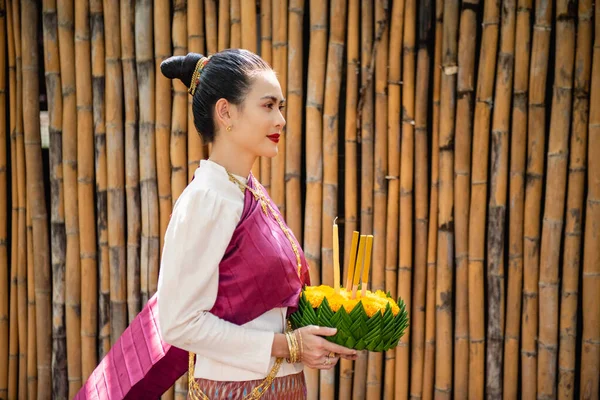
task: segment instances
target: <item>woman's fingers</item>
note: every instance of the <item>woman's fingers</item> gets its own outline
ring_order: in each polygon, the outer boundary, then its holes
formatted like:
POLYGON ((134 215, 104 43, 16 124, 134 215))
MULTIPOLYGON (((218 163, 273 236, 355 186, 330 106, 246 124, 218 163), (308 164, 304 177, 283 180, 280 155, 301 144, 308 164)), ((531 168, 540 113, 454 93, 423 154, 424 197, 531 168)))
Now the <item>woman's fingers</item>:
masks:
POLYGON ((324 344, 324 349, 327 351, 333 352, 337 354, 337 355, 346 356, 353 356, 357 355, 357 351, 356 350, 347 348, 328 341, 327 340, 325 346, 324 344))

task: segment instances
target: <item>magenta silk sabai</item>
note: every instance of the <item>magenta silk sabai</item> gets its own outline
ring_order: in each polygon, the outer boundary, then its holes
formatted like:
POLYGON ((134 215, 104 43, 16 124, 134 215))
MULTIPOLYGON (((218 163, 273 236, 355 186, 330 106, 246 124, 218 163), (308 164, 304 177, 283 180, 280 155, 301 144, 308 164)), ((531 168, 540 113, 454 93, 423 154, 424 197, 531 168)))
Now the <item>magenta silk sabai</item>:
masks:
MULTIPOLYGON (((267 207, 266 213, 250 191, 246 191, 242 215, 219 267, 219 287, 216 301, 210 312, 227 321, 240 325, 247 323, 273 308, 288 307, 288 315, 296 309, 302 286, 310 284, 308 264, 298 242, 289 228, 290 236, 295 242, 300 254, 302 267, 300 278, 298 274, 296 256, 288 239, 267 207)), ((186 372, 188 365, 188 352, 163 342, 160 334, 156 294, 148 302, 93 372, 76 396, 75 400, 136 399, 157 398, 174 384, 176 380, 186 372)), ((256 187, 251 174, 247 185, 254 189, 259 189, 266 194, 266 190, 261 186, 256 187)), ((267 194, 268 200, 283 223, 283 218, 267 194)))

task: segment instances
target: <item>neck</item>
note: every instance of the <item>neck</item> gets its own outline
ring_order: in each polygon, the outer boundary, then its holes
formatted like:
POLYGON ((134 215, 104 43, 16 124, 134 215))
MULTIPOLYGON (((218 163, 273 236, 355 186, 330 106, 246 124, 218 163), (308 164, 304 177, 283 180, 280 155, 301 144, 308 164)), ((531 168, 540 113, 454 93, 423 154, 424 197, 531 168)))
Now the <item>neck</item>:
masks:
POLYGON ((209 159, 225 168, 228 172, 245 178, 249 176, 253 165, 257 157, 246 152, 233 149, 229 146, 227 148, 219 143, 215 142, 212 147, 209 159))

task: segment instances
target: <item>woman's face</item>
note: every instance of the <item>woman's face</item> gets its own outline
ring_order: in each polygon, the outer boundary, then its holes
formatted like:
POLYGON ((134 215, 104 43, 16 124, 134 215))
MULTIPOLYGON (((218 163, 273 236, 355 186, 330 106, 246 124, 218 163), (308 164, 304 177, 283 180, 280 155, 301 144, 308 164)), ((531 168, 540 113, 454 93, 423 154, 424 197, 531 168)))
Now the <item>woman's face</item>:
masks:
POLYGON ((286 122, 282 114, 284 100, 280 85, 273 70, 257 72, 253 77, 253 82, 251 88, 244 101, 241 105, 231 107, 232 131, 224 131, 224 136, 238 148, 255 156, 272 157, 276 156, 278 152, 278 143, 286 122))

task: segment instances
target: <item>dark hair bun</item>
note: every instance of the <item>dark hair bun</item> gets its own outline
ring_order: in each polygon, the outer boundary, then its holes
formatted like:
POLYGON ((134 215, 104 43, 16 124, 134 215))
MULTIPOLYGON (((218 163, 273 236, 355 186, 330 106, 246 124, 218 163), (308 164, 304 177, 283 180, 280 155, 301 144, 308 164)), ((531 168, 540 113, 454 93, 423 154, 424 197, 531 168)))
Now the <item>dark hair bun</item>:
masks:
POLYGON ((197 53, 189 53, 185 56, 172 56, 162 62, 160 66, 162 74, 169 79, 179 79, 189 88, 191 83, 191 79, 197 63, 203 56, 197 53))

